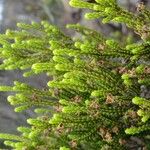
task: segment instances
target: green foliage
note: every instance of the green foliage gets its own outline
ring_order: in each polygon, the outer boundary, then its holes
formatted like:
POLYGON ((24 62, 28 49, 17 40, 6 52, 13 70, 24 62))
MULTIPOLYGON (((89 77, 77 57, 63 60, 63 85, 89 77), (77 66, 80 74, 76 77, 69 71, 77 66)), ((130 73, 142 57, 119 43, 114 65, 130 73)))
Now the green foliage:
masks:
POLYGON ((15 111, 18 112, 34 107, 38 117, 26 120, 31 127, 19 127, 20 136, 5 134, 0 134, 0 138, 6 139, 5 144, 17 150, 25 149, 30 150, 36 149, 43 150, 97 150, 102 150, 106 149, 119 150, 129 149, 127 143, 129 138, 134 135, 145 140, 143 147, 149 148, 147 143, 150 132, 150 101, 145 97, 141 97, 141 86, 148 87, 150 78, 150 66, 149 61, 150 55, 149 51, 150 47, 149 34, 149 11, 144 7, 139 14, 135 15, 120 7, 115 0, 96 0, 96 3, 89 3, 82 0, 71 0, 70 3, 72 6, 92 9, 94 11, 86 15, 86 18, 94 18, 103 17, 103 22, 122 22, 133 29, 144 39, 136 43, 128 44, 124 45, 113 39, 108 39, 96 31, 87 28, 80 25, 67 25, 67 28, 74 30, 80 34, 79 38, 74 39, 65 35, 57 28, 45 22, 28 24, 18 23, 19 31, 7 31, 6 34, 0 36, 0 42, 2 46, 0 50, 1 56, 4 61, 0 68, 7 70, 20 69, 25 71, 24 76, 26 77, 44 72, 49 76, 54 78, 47 84, 49 88, 45 89, 38 89, 29 85, 15 81, 13 87, 5 86, 0 87, 0 91, 11 91, 17 93, 8 97, 8 101, 15 107, 15 111), (146 32, 146 36, 143 36, 146 32))

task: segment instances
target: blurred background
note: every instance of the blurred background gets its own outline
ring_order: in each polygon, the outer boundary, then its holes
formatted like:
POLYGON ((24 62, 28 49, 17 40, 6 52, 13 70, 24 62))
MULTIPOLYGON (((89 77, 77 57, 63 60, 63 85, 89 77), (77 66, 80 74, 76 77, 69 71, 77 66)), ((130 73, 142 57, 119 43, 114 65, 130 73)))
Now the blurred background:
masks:
MULTIPOLYGON (((87 10, 84 10, 72 8, 68 5, 69 0, 0 0, 0 33, 4 33, 6 29, 16 29, 16 22, 25 22, 29 23, 32 21, 40 22, 42 20, 46 20, 53 24, 59 26, 66 34, 70 34, 72 36, 76 36, 74 32, 70 31, 66 31, 65 25, 69 23, 79 23, 85 25, 98 31, 103 33, 104 35, 113 37, 123 41, 127 36, 131 36, 133 40, 137 40, 140 38, 135 35, 133 31, 129 29, 123 24, 111 24, 104 25, 98 20, 88 21, 84 19, 84 15, 87 10)), ((13 111, 13 107, 8 104, 7 100, 7 96, 11 93, 2 93, 1 91, 0 96, 0 132, 16 133, 16 127, 26 124, 26 118, 28 118, 35 115, 30 109, 22 114, 18 114, 13 111)), ((27 79, 22 77, 22 71, 16 70, 14 71, 0 71, 0 85, 12 85, 13 81, 16 80, 27 82, 34 86, 42 88, 46 86, 46 83, 49 79, 45 75, 41 75, 36 77, 34 77, 27 79)), ((118 0, 118 2, 121 6, 126 8, 131 11, 137 13, 137 6, 138 2, 142 2, 149 6, 150 0, 118 0)), ((96 0, 89 0, 90 2, 94 2, 96 0)))

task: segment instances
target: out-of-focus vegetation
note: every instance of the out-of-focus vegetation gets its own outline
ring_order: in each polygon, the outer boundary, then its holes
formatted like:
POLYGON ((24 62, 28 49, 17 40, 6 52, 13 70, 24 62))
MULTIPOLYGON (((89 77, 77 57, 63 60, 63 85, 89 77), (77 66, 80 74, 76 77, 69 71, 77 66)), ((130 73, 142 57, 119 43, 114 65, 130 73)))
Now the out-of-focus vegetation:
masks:
POLYGON ((62 10, 64 9, 63 4, 61 0, 40 0, 40 4, 42 7, 44 11, 48 18, 47 18, 50 22, 55 23, 56 23, 56 17, 57 17, 61 16, 59 15, 62 14, 62 10))
POLYGON ((29 2, 27 6, 26 7, 27 12, 30 12, 28 13, 33 14, 37 16, 42 20, 47 20, 52 23, 57 23, 57 18, 59 18, 62 14, 64 10, 62 9, 64 9, 63 4, 61 0, 40 0, 36 2, 36 4, 32 2, 29 2))

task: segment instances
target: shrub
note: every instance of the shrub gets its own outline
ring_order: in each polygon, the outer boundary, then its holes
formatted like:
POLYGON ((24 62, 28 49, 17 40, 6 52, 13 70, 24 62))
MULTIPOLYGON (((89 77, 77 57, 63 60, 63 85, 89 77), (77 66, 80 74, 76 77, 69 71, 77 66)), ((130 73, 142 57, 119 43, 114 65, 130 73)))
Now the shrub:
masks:
POLYGON ((96 0, 92 3, 81 0, 71 0, 70 5, 75 7, 92 9, 84 16, 88 19, 92 19, 103 18, 103 23, 113 22, 118 23, 123 23, 134 30, 142 39, 133 43, 126 40, 122 43, 114 39, 107 38, 95 31, 80 25, 67 25, 67 28, 72 29, 79 33, 80 37, 72 38, 64 34, 56 27, 46 22, 26 24, 24 23, 18 23, 19 30, 15 31, 7 30, 6 34, 0 35, 1 51, 1 56, 4 60, 0 67, 1 69, 10 70, 19 69, 24 70, 24 77, 44 73, 53 78, 48 84, 48 89, 38 89, 27 84, 15 81, 13 87, 9 86, 1 86, 0 91, 11 91, 16 94, 8 97, 10 104, 14 106, 17 113, 27 109, 34 108, 38 118, 29 118, 27 121, 30 127, 17 127, 21 135, 0 134, 0 138, 5 139, 5 144, 17 150, 95 150, 119 150, 130 149, 128 142, 132 136, 137 137, 143 141, 141 147, 144 149, 150 149, 150 103, 149 99, 145 97, 141 97, 141 86, 149 87, 150 83, 150 65, 149 61, 150 57, 150 12, 142 3, 138 5, 138 13, 135 14, 120 7, 115 0, 96 0))

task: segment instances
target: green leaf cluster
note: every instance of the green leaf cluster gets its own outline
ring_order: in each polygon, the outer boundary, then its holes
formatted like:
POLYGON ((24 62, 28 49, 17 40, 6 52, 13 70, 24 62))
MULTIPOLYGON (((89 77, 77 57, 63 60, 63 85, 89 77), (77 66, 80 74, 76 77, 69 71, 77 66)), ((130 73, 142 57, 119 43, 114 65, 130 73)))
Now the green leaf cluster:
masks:
MULTIPOLYGON (((117 150, 122 150, 129 149, 127 143, 130 137, 134 135, 146 140, 150 133, 150 101, 145 97, 141 97, 141 86, 149 87, 150 75, 150 66, 149 61, 150 55, 149 51, 150 47, 149 32, 147 28, 144 29, 147 35, 143 40, 143 25, 148 26, 149 24, 148 10, 143 7, 141 14, 137 16, 118 6, 116 0, 96 0, 96 3, 91 3, 81 0, 71 0, 70 4, 75 7, 86 8, 93 10, 90 14, 86 14, 86 18, 94 18, 103 17, 103 22, 107 22, 111 21, 116 22, 123 23, 132 28, 140 35, 142 40, 140 42, 124 45, 113 39, 108 39, 96 31, 87 28, 78 24, 67 25, 67 28, 77 31, 80 36, 76 38, 71 38, 64 34, 56 27, 46 22, 26 24, 22 23, 17 24, 19 28, 16 32, 8 30, 5 35, 0 35, 0 44, 2 45, 0 49, 0 55, 4 61, 0 66, 1 69, 10 70, 19 69, 24 70, 25 77, 42 73, 45 73, 53 79, 47 83, 48 89, 39 89, 26 84, 15 81, 13 86, 1 86, 0 91, 11 91, 16 93, 8 97, 8 101, 15 107, 15 111, 19 112, 33 107, 38 117, 36 118, 29 118, 27 121, 30 127, 18 127, 18 131, 20 132, 20 136, 8 134, 0 134, 0 138, 6 139, 5 144, 12 147, 13 149, 20 150, 24 149, 29 150, 81 150, 102 150, 106 149, 117 150), (141 19, 141 15, 146 19, 141 19)), ((150 146, 145 142, 143 148, 150 146)))

